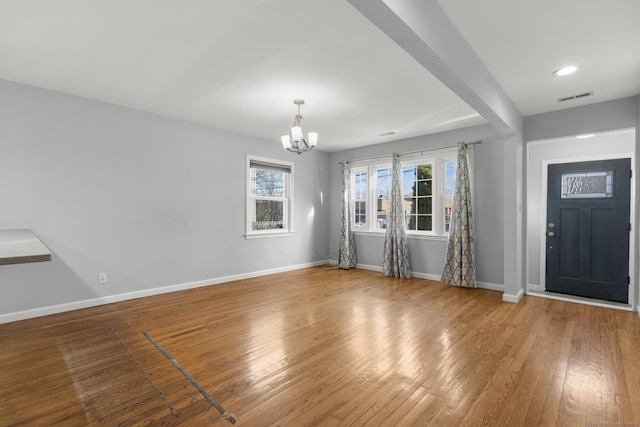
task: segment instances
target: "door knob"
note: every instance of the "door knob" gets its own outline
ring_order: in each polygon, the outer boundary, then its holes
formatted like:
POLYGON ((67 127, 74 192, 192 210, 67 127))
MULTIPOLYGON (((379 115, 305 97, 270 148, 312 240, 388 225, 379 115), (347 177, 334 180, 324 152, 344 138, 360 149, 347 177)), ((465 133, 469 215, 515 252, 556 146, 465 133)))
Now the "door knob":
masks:
POLYGON ((550 228, 554 228, 555 226, 555 224, 553 223, 549 223, 548 226, 550 228))
POLYGON ((554 237, 555 235, 555 233, 551 231, 549 233, 548 231, 548 236, 550 237, 554 237))

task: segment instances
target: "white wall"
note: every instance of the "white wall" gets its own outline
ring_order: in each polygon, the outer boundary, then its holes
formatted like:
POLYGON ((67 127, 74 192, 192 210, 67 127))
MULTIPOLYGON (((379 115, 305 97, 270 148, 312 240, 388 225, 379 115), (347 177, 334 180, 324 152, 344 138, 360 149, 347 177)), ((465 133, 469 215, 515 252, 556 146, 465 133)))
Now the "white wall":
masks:
MULTIPOLYGON (((476 237, 477 281, 492 285, 503 285, 504 254, 503 249, 503 219, 504 207, 502 193, 502 188, 504 165, 504 140, 490 125, 482 125, 459 130, 429 135, 388 143, 378 144, 356 149, 331 153, 330 199, 331 215, 329 232, 330 254, 332 259, 337 259, 339 243, 341 188, 339 162, 374 156, 386 156, 396 152, 401 153, 453 145, 461 141, 472 141, 483 140, 483 144, 473 145, 474 157, 474 214, 476 237)), ((445 238, 427 239, 409 238, 410 267, 412 272, 420 276, 440 278, 445 260, 447 242, 445 238)), ((356 235, 356 248, 359 265, 381 269, 382 265, 384 238, 380 236, 372 235, 356 235)))
POLYGON ((321 204, 321 192, 326 198, 328 187, 328 155, 319 151, 297 155, 283 151, 277 138, 272 141, 241 135, 139 111, 0 80, 0 229, 31 228, 53 252, 52 262, 0 266, 0 322, 32 315, 15 313, 36 309, 35 314, 46 312, 47 307, 87 301, 108 301, 109 297, 182 284, 205 283, 228 277, 290 268, 324 261, 328 246, 327 232, 329 213, 327 203, 321 204), (244 240, 246 154, 295 161, 295 235, 290 237, 244 240), (97 282, 99 271, 108 273, 108 283, 100 286, 97 282))

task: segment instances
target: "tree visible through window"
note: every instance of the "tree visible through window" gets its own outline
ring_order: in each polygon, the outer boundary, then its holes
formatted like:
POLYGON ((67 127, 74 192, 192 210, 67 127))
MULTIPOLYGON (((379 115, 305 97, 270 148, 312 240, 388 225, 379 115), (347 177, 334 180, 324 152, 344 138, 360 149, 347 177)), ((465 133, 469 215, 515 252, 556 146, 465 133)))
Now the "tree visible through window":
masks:
MULTIPOLYGON (((456 149, 438 150, 423 156, 417 155, 402 159, 402 187, 407 234, 442 235, 448 234, 452 207, 456 165, 456 149)), ((389 204, 389 196, 391 169, 388 160, 383 163, 370 163, 364 166, 352 166, 352 199, 354 226, 355 230, 374 232, 384 231, 387 225, 386 220, 389 204)))
POLYGON ((403 168, 403 182, 405 186, 410 185, 411 190, 410 194, 404 193, 405 212, 407 220, 407 230, 433 231, 433 169, 431 164, 406 167, 403 168), (407 213, 407 206, 409 212, 407 213))
POLYGON ((252 230, 267 229, 282 229, 284 226, 283 222, 284 216, 284 201, 282 200, 285 188, 284 183, 284 172, 264 169, 252 168, 251 172, 252 176, 252 181, 255 187, 255 217, 252 223, 252 230))
POLYGON ((265 160, 249 159, 249 177, 247 234, 255 234, 286 231, 290 230, 289 217, 289 209, 291 165, 285 163, 281 164, 265 160))

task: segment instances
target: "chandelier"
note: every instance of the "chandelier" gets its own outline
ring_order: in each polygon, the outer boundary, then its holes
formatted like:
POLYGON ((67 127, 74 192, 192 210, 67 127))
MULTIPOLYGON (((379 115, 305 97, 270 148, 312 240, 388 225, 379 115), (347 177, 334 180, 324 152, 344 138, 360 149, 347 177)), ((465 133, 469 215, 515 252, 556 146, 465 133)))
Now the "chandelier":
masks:
POLYGON ((300 122, 302 119, 300 112, 300 106, 306 102, 301 99, 296 99, 292 102, 298 107, 298 112, 295 117, 290 133, 281 136, 281 141, 284 148, 289 151, 300 154, 304 151, 309 151, 317 145, 318 136, 318 132, 308 132, 308 139, 304 138, 300 122))

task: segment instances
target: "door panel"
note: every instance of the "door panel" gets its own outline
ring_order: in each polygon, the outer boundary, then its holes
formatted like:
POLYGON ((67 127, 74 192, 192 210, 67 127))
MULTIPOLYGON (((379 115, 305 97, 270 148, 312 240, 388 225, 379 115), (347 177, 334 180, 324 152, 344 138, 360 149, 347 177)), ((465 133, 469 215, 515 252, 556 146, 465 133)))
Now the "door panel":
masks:
POLYGON ((559 254, 559 275, 566 278, 579 278, 579 262, 578 253, 575 249, 579 244, 579 239, 580 209, 562 209, 560 212, 560 219, 559 224, 562 224, 562 233, 559 232, 559 227, 555 227, 556 239, 559 240, 557 249, 559 254))
MULTIPOLYGON (((614 214, 613 209, 594 209, 591 213, 591 230, 592 248, 613 248, 613 235, 614 231, 613 222, 613 218, 614 214)), ((591 280, 609 283, 613 283, 615 279, 613 273, 613 261, 610 256, 601 256, 596 252, 591 253, 589 257, 590 261, 590 274, 591 280)))
POLYGON ((549 165, 547 199, 547 230, 546 289, 550 291, 620 302, 628 302, 630 177, 630 158, 599 161, 549 165))

